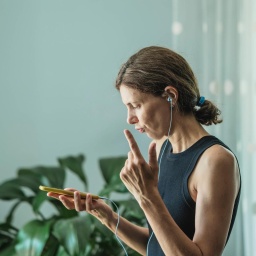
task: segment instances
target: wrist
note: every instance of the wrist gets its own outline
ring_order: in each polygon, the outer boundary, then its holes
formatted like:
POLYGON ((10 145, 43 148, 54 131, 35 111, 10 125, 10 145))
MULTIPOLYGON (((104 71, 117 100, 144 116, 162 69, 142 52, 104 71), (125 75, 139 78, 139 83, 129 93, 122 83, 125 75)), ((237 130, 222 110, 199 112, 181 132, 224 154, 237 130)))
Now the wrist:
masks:
POLYGON ((140 204, 140 206, 144 212, 145 211, 148 209, 151 209, 153 205, 155 205, 156 202, 162 199, 161 198, 161 197, 157 188, 152 191, 151 192, 148 196, 145 196, 141 197, 140 204))
POLYGON ((113 211, 112 210, 110 215, 109 213, 109 216, 102 221, 102 225, 103 224, 111 230, 115 230, 116 225, 118 220, 117 214, 113 211))

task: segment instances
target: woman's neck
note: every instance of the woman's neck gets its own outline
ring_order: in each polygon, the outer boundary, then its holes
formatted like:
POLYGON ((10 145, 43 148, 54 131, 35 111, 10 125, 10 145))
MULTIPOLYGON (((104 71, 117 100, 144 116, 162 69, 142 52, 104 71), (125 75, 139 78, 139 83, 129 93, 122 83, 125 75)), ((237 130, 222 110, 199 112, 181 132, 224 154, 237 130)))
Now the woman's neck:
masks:
POLYGON ((209 134, 195 118, 194 115, 181 115, 183 116, 176 115, 173 121, 171 134, 169 139, 172 145, 173 151, 173 153, 179 153, 183 151, 184 151, 191 146, 202 137, 209 135, 209 134))

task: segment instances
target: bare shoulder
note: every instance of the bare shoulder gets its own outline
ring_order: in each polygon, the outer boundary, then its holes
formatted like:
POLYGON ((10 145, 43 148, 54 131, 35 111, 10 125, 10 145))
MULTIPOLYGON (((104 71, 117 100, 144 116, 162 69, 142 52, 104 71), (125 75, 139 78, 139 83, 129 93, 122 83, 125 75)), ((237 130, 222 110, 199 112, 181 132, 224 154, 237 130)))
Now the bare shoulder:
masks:
POLYGON ((217 144, 215 144, 207 149, 204 154, 204 158, 209 161, 211 160, 218 161, 232 161, 230 162, 236 161, 236 159, 233 153, 229 150, 221 145, 217 144))
POLYGON ((240 180, 239 169, 237 160, 235 156, 231 151, 224 147, 217 144, 212 146, 205 151, 201 157, 198 170, 201 174, 198 176, 204 177, 204 182, 209 177, 209 181, 215 181, 224 185, 227 181, 231 186, 231 184, 236 187, 235 191, 237 192, 239 187, 240 180), (202 173, 203 171, 203 176, 202 173))
POLYGON ((231 151, 224 147, 220 145, 216 144, 207 149, 202 156, 202 162, 209 167, 212 166, 212 167, 216 167, 216 171, 220 170, 218 169, 224 170, 222 169, 227 168, 226 170, 231 172, 236 171, 238 170, 238 166, 236 157, 235 156, 231 151))

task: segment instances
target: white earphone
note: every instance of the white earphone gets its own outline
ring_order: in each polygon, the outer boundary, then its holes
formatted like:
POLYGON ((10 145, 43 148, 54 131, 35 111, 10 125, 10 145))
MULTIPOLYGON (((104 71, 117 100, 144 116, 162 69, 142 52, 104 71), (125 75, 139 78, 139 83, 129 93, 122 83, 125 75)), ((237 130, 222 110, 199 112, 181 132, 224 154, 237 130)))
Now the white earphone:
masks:
MULTIPOLYGON (((172 123, 172 114, 173 110, 171 109, 175 106, 172 105, 172 99, 169 95, 167 99, 167 100, 170 104, 170 110, 171 108, 170 115, 170 122, 167 138, 165 142, 164 143, 163 147, 164 147, 161 154, 159 158, 159 168, 158 179, 160 179, 161 167, 162 158, 166 148, 167 144, 169 140, 170 134, 172 123)), ((149 256, 149 244, 154 234, 153 230, 148 240, 147 246, 147 250, 146 255, 149 256)))
POLYGON ((172 103, 172 99, 169 95, 167 99, 167 101, 170 103, 170 107, 173 108, 174 106, 172 103))

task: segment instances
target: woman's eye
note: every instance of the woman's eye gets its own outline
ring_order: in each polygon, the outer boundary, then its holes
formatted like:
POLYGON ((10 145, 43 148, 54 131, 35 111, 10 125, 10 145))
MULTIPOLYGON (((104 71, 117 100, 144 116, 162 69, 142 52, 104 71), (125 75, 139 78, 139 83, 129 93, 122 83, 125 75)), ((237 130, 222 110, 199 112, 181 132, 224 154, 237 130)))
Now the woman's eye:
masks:
POLYGON ((141 106, 139 105, 135 105, 137 106, 132 106, 133 109, 137 109, 141 106))

